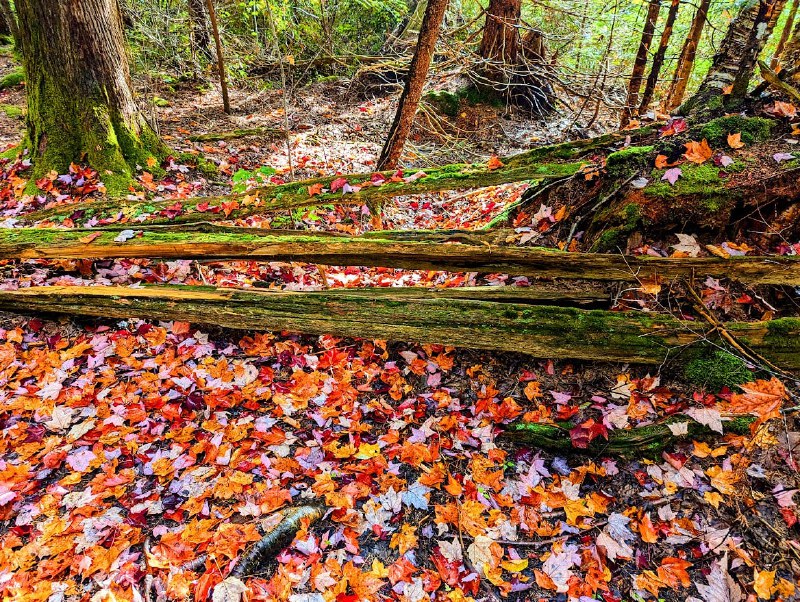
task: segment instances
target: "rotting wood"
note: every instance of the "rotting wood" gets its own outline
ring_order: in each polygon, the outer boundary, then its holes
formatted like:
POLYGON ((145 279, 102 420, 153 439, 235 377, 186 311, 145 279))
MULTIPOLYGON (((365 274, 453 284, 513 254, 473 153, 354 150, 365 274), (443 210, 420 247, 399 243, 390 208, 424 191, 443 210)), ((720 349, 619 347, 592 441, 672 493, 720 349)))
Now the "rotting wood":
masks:
MULTIPOLYGON (((586 448, 575 447, 571 438, 568 427, 556 424, 532 423, 519 422, 508 425, 498 437, 503 440, 519 445, 523 445, 558 453, 574 453, 594 455, 613 455, 643 457, 659 457, 663 450, 678 441, 703 439, 722 436, 685 415, 671 417, 655 424, 627 429, 617 429, 609 430, 607 439, 601 436, 591 441, 586 448), (686 434, 676 435, 669 427, 680 423, 686 423, 686 434)), ((724 432, 742 435, 748 434, 756 418, 751 416, 737 416, 723 422, 724 432)))
POLYGON ((585 162, 579 160, 593 151, 608 149, 627 139, 635 141, 654 132, 650 126, 634 130, 605 134, 594 138, 562 143, 540 147, 501 159, 503 166, 492 171, 484 164, 455 164, 418 170, 424 177, 408 182, 401 180, 391 181, 395 171, 378 172, 387 182, 380 186, 366 186, 354 194, 331 193, 311 195, 308 189, 318 184, 327 188, 336 179, 344 179, 353 187, 369 182, 374 174, 348 174, 310 179, 281 185, 258 187, 244 193, 207 197, 195 197, 179 200, 132 200, 124 198, 99 199, 70 205, 55 206, 26 214, 24 218, 26 222, 32 223, 44 220, 59 221, 72 217, 107 219, 122 213, 130 218, 147 218, 148 223, 190 223, 196 221, 213 221, 230 220, 286 209, 329 204, 365 204, 372 200, 382 200, 404 195, 484 187, 529 180, 545 182, 575 174, 585 162), (178 203, 182 212, 175 216, 171 209, 178 203), (217 210, 200 211, 198 207, 208 206, 217 210), (221 211, 222 203, 227 203, 227 208, 221 211))
MULTIPOLYGON (((334 290, 321 292, 251 291, 205 287, 165 286, 136 288, 111 286, 93 287, 68 287, 57 286, 0 291, 0 309, 18 312, 54 313, 112 318, 133 318, 186 321, 239 329, 299 332, 314 335, 328 334, 339 336, 441 344, 478 349, 514 352, 545 358, 617 361, 658 365, 671 358, 691 359, 704 352, 707 339, 700 324, 677 320, 669 316, 642 312, 620 312, 456 299, 428 298, 421 289, 419 298, 352 292, 341 294, 334 290)), ((784 370, 800 370, 800 318, 783 318, 766 322, 728 323, 726 327, 737 339, 784 370)))
POLYGON ((496 272, 532 277, 636 282, 658 280, 665 281, 680 277, 707 276, 737 280, 750 285, 762 284, 800 286, 800 256, 740 256, 724 259, 716 257, 694 258, 668 258, 591 253, 571 253, 547 248, 506 246, 502 244, 514 231, 380 231, 354 236, 323 232, 264 230, 196 224, 191 226, 157 226, 135 230, 132 238, 117 243, 119 231, 84 229, 0 229, 0 259, 55 259, 156 258, 165 259, 291 261, 330 265, 370 266, 428 270, 496 272))

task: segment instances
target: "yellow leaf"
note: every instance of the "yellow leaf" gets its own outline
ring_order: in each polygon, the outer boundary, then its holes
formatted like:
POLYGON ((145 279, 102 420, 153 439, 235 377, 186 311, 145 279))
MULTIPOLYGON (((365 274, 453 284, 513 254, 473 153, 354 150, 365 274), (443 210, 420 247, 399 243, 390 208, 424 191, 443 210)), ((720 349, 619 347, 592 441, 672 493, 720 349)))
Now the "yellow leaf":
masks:
POLYGON ((703 496, 704 500, 711 505, 716 509, 718 509, 720 504, 723 499, 721 495, 717 492, 713 491, 706 491, 703 496))
POLYGON ((501 567, 509 572, 520 572, 524 570, 528 567, 528 559, 520 559, 518 560, 510 560, 501 562, 501 567))
POLYGON ((157 165, 157 161, 153 156, 149 156, 146 161, 148 168, 152 168, 157 165))
POLYGON ((776 574, 776 571, 759 571, 754 568, 754 580, 753 587, 759 598, 767 600, 771 598, 773 591, 773 587, 776 574))
POLYGON ((356 454, 355 453, 355 458, 365 460, 376 457, 376 456, 380 455, 380 448, 378 444, 361 443, 356 454))
POLYGON ((389 576, 389 571, 381 561, 374 557, 372 564, 371 570, 371 574, 379 578, 385 578, 389 576))

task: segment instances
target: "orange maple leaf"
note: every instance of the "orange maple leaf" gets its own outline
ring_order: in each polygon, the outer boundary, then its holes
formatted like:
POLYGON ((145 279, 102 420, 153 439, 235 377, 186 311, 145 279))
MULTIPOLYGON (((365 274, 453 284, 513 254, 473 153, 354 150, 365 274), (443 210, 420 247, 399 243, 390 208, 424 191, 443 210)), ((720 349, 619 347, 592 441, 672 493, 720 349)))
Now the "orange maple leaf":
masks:
POLYGON ((496 155, 492 155, 487 163, 487 169, 491 171, 499 168, 505 166, 502 162, 496 155))
POLYGON ((745 146, 744 142, 741 141, 741 132, 737 132, 735 133, 729 133, 727 136, 727 142, 730 148, 735 149, 739 149, 745 146))
POLYGON ((666 168, 669 164, 667 155, 659 154, 655 160, 655 167, 658 169, 662 169, 666 168))
POLYGON ((308 194, 312 197, 318 195, 322 193, 323 187, 322 183, 318 182, 309 186, 308 187, 308 194))
POLYGON ((397 548, 400 555, 402 556, 408 551, 416 548, 418 542, 418 538, 416 534, 416 527, 413 526, 406 523, 402 526, 400 531, 393 534, 390 543, 390 548, 397 548))
POLYGON ((697 164, 701 164, 711 158, 713 153, 705 138, 700 142, 690 141, 685 144, 687 150, 684 154, 684 157, 690 161, 697 164))
POLYGON ((683 559, 672 557, 667 557, 662 560, 662 564, 657 569, 659 579, 666 585, 672 588, 676 588, 680 585, 688 588, 691 584, 691 580, 686 569, 691 566, 691 563, 683 559))
POLYGON ((734 393, 731 398, 729 408, 732 413, 743 414, 752 414, 759 417, 759 423, 778 416, 781 403, 787 396, 785 387, 781 381, 774 377, 770 381, 758 380, 754 382, 738 385, 745 393, 734 393))

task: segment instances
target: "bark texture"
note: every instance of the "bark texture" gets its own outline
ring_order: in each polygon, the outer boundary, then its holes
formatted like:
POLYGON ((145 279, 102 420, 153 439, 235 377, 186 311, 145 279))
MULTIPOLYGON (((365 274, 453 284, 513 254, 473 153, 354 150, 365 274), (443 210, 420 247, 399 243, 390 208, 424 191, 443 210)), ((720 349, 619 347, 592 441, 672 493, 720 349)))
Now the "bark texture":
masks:
POLYGON ((800 0, 793 0, 789 13, 774 54, 770 63, 770 68, 774 69, 779 65, 781 56, 783 52, 791 34, 798 9, 800 5, 800 0))
POLYGON ((656 54, 654 56, 651 70, 646 83, 639 109, 640 114, 646 112, 652 100, 667 50, 669 42, 680 4, 680 0, 672 0, 656 54))
POLYGON ((428 71, 430 67, 439 33, 446 9, 449 0, 428 0, 414 56, 409 67, 408 77, 400 99, 396 115, 378 162, 378 169, 391 169, 396 168, 412 126, 423 91, 428 71))
POLYGON ((748 84, 753 74, 758 56, 765 45, 787 0, 749 0, 731 23, 721 44, 719 52, 715 55, 711 68, 702 83, 697 93, 679 109, 682 114, 696 113, 705 110, 734 109, 740 104, 746 93, 748 84))
POLYGON ((694 65, 697 50, 707 18, 711 0, 702 0, 694 15, 690 29, 681 51, 671 85, 664 103, 664 111, 670 112, 677 108, 683 100, 694 65))
POLYGON ((639 95, 643 81, 649 50, 654 34, 657 21, 661 6, 661 0, 650 0, 643 30, 642 35, 629 82, 626 105, 621 118, 620 127, 625 127, 630 121, 636 108, 639 104, 639 95))
POLYGON ((211 35, 204 0, 187 0, 187 7, 191 25, 191 37, 192 51, 195 56, 201 56, 210 62, 214 62, 216 58, 211 46, 211 35))
POLYGON ((521 0, 490 0, 486 13, 486 20, 483 30, 483 34, 479 48, 479 54, 485 60, 502 65, 512 65, 518 62, 521 43, 521 39, 518 29, 521 13, 521 0))
POLYGON ((136 104, 131 90, 128 60, 126 55, 120 8, 117 0, 17 0, 21 47, 26 74, 28 101, 26 145, 34 162, 34 177, 53 171, 64 173, 70 164, 84 159, 98 171, 111 192, 117 187, 126 191, 135 164, 145 165, 150 156, 163 154, 163 147, 136 104))

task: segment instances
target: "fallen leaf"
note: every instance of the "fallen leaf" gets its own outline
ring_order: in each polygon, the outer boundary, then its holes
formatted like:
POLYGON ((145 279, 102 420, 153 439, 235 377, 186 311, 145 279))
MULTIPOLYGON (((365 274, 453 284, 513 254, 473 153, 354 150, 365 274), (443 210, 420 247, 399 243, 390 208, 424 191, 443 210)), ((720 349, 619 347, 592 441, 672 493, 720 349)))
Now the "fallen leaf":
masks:
POLYGON ((676 233, 677 238, 679 239, 679 243, 670 247, 674 248, 677 251, 685 253, 690 257, 697 257, 701 250, 700 246, 692 235, 676 233))
POLYGON ((487 169, 491 171, 499 168, 505 166, 502 162, 496 155, 492 155, 487 163, 487 169))
POLYGON ((682 173, 681 169, 677 167, 666 170, 664 174, 661 179, 662 181, 667 180, 673 187, 679 177, 681 177, 682 173))
POLYGON ((758 597, 765 600, 769 600, 772 596, 776 571, 766 571, 768 570, 759 571, 754 567, 754 580, 753 587, 758 597))
POLYGON ((786 161, 794 159, 794 155, 790 153, 786 153, 785 152, 781 153, 777 153, 773 154, 773 158, 776 162, 781 163, 782 161, 786 161))
POLYGON ((741 140, 741 132, 732 133, 728 134, 727 139, 728 146, 733 149, 739 149, 744 147, 745 145, 741 140))
POLYGON ((701 142, 694 141, 690 141, 685 144, 686 149, 687 149, 683 156, 688 160, 696 164, 702 164, 711 158, 713 153, 705 137, 701 142))

